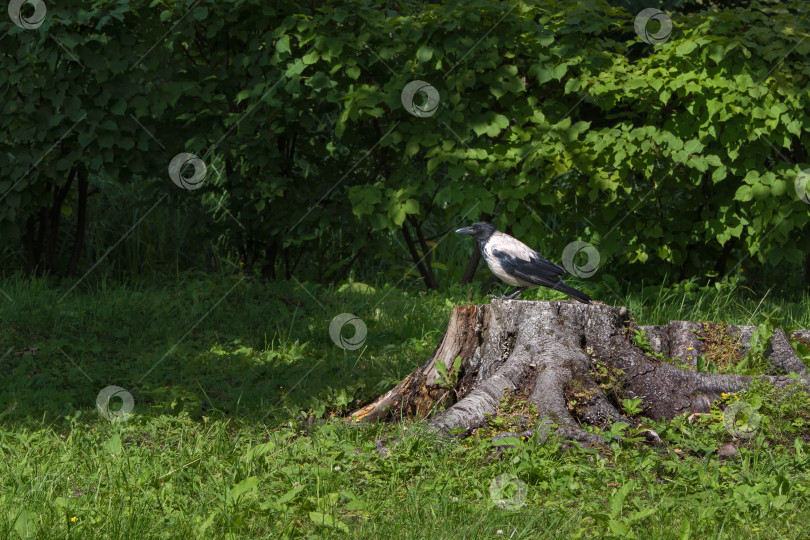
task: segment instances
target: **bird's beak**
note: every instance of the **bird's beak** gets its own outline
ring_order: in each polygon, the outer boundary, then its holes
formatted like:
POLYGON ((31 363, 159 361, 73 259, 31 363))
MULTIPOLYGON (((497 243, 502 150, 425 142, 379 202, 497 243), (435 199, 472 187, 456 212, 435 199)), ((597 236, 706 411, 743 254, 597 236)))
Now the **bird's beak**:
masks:
POLYGON ((472 235, 474 234, 474 231, 469 227, 465 227, 458 229, 455 231, 456 233, 472 235))

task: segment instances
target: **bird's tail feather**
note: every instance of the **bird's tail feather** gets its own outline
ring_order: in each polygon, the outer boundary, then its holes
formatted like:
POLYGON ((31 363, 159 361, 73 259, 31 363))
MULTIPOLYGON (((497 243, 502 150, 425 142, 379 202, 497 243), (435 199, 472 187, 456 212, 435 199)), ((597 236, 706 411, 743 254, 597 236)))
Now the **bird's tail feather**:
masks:
POLYGON ((566 284, 562 281, 559 281, 553 288, 560 291, 565 293, 583 303, 590 304, 591 298, 586 294, 566 284))

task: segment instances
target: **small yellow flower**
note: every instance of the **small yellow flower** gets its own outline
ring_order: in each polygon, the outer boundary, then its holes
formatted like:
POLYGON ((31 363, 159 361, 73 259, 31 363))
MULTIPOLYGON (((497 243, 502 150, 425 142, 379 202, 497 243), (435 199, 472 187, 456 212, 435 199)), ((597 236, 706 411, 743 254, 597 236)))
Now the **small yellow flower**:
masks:
POLYGON ((740 267, 739 272, 742 273, 743 271, 742 267, 741 269, 740 267))
POLYGON ((78 518, 75 516, 71 517, 70 520, 71 522, 75 522, 78 521, 78 518))
POLYGON ((693 351, 693 347, 688 347, 687 350, 691 351, 692 349, 693 351))
POLYGON ((181 393, 185 394, 187 392, 184 388, 182 391, 181 389, 181 393))

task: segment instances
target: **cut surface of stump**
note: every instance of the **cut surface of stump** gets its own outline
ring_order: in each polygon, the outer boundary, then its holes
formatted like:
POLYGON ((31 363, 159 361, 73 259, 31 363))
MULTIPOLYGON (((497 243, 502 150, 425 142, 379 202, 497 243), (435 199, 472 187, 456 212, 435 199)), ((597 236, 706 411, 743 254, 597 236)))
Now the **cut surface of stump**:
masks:
MULTIPOLYGON (((617 421, 637 424, 621 412, 614 391, 612 401, 604 389, 606 379, 621 388, 621 398, 640 398, 640 415, 655 419, 670 419, 682 413, 707 413, 721 394, 745 390, 752 376, 698 372, 694 368, 700 354, 722 354, 730 358, 743 358, 756 327, 724 325, 686 321, 672 321, 666 325, 636 327, 627 307, 560 301, 529 301, 494 299, 491 304, 455 306, 446 330, 431 358, 386 394, 350 415, 356 421, 373 421, 411 417, 428 419, 428 426, 440 432, 466 434, 485 425, 498 411, 503 397, 521 396, 536 407, 541 427, 553 424, 561 436, 587 443, 605 442, 601 436, 581 428, 584 423, 604 428, 617 421), (638 329, 644 330, 650 351, 640 348, 630 336, 638 329), (661 355, 671 358, 672 362, 660 360, 661 355), (441 413, 433 414, 440 407, 447 407, 441 413)), ((764 354, 772 369, 772 374, 759 376, 781 388, 795 382, 807 388, 807 369, 792 347, 788 338, 801 342, 809 336, 804 329, 789 334, 776 329, 764 354), (796 373, 802 378, 786 377, 788 373, 796 373)), ((651 431, 647 439, 658 437, 651 431)))

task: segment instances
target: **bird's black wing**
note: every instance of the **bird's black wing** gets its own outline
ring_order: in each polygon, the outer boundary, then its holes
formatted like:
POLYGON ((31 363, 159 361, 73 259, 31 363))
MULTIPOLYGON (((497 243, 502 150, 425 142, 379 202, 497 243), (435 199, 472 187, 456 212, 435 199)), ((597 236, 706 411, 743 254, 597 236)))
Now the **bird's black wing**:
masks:
POLYGON ((504 271, 513 276, 525 281, 560 291, 586 304, 590 304, 591 296, 568 285, 559 278, 567 273, 564 269, 533 252, 529 261, 494 248, 492 253, 497 259, 504 271))
POLYGON ((565 269, 534 253, 529 260, 518 257, 498 249, 493 249, 492 253, 497 259, 504 271, 513 276, 528 282, 553 288, 556 284, 560 282, 560 276, 566 274, 565 269))

